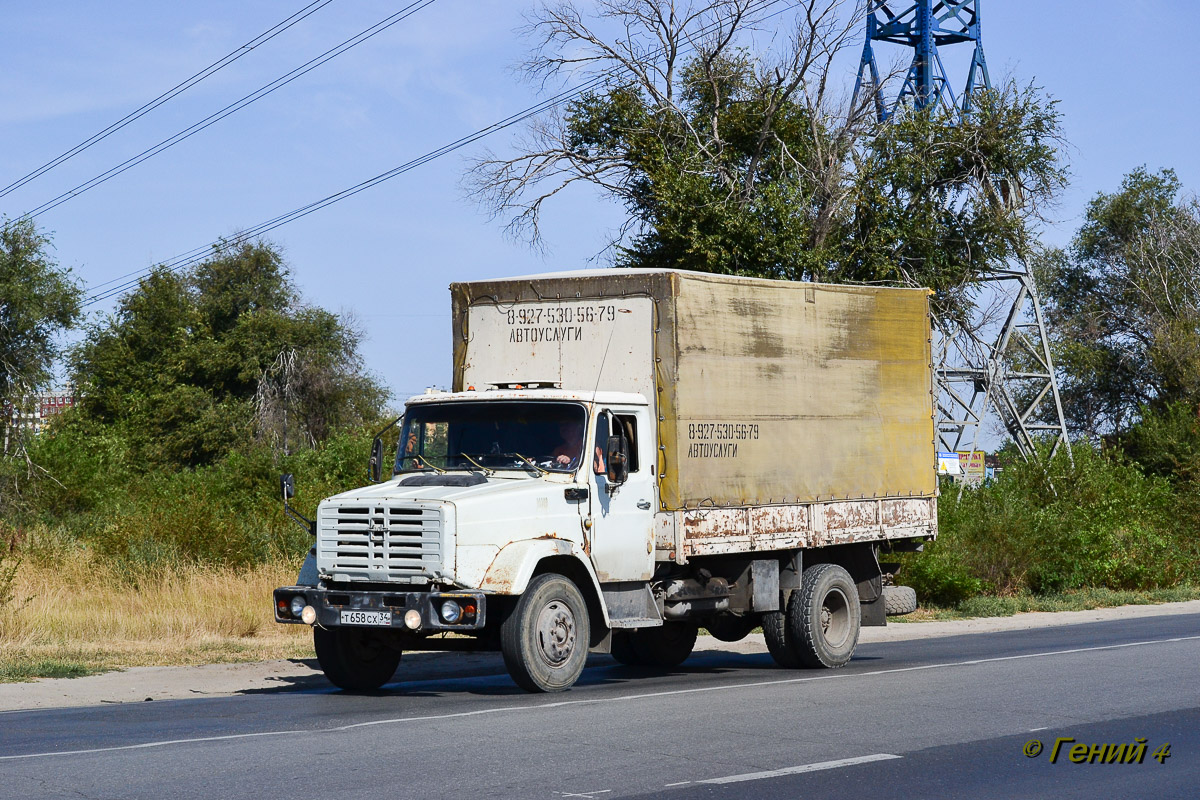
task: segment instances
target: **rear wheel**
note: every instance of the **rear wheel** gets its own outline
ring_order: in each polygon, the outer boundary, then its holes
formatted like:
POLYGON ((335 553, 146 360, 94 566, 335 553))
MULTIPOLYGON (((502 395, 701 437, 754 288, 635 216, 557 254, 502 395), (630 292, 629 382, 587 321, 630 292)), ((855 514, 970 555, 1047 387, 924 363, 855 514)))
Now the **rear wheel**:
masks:
MULTIPOLYGON (((802 666, 799 656, 787 623, 788 614, 783 611, 773 611, 762 613, 762 624, 765 640, 770 654, 775 662, 781 667, 788 669, 795 669, 802 666)), ((792 592, 788 605, 789 609, 795 601, 800 592, 792 592)))
POLYGON ((352 691, 372 691, 381 687, 393 677, 401 659, 401 650, 385 639, 388 634, 378 631, 338 627, 330 629, 314 627, 314 645, 319 665, 331 683, 342 689, 352 691))
POLYGON ((803 571, 801 590, 793 593, 788 605, 787 624, 789 637, 794 643, 799 660, 804 667, 840 668, 849 661, 857 645, 861 621, 861 608, 856 586, 844 568, 833 564, 817 564, 803 571))
POLYGON ((535 577, 501 626, 501 650, 508 672, 518 686, 532 692, 552 692, 566 690, 577 680, 585 665, 590 639, 590 630, 585 601, 575 584, 563 576, 549 573, 535 577))

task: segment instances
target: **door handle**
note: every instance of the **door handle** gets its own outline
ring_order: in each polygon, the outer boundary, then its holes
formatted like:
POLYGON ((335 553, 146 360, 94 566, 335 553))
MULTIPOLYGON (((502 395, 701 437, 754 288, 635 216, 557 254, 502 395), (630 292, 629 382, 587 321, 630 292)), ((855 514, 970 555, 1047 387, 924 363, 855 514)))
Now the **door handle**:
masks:
POLYGON ((648 500, 639 500, 637 503, 637 507, 642 510, 649 510, 651 507, 651 502, 648 500))

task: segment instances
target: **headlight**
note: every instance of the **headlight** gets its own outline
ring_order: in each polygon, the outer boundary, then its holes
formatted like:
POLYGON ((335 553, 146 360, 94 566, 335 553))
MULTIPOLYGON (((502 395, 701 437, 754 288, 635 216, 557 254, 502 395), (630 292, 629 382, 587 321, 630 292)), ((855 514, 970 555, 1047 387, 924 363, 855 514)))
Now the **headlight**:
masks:
POLYGON ((409 609, 405 614, 404 619, 405 625, 412 630, 416 630, 420 628, 422 623, 421 613, 415 609, 409 609))
POLYGON ((453 600, 447 600, 441 606, 441 616, 447 622, 453 624, 458 622, 462 616, 462 610, 459 604, 453 600))
POLYGON ((302 595, 294 595, 290 602, 290 609, 291 613, 294 618, 300 618, 304 608, 307 604, 306 598, 302 595))

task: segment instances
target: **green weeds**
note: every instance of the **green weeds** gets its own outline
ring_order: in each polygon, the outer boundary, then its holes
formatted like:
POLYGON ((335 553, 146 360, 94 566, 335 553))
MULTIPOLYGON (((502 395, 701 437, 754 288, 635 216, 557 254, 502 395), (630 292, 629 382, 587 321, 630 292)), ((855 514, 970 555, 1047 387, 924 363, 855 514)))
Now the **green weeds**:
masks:
POLYGON ((921 553, 906 557, 902 581, 915 587, 923 603, 966 610, 970 603, 991 603, 995 608, 1021 610, 1019 597, 1060 597, 1079 590, 1146 591, 1200 583, 1200 522, 1186 510, 1196 505, 1192 484, 1176 484, 1164 477, 1147 474, 1136 464, 1115 453, 1101 453, 1085 445, 1075 445, 1073 464, 1063 453, 1048 461, 1013 464, 991 485, 959 492, 957 485, 945 484, 939 502, 939 538, 921 553))

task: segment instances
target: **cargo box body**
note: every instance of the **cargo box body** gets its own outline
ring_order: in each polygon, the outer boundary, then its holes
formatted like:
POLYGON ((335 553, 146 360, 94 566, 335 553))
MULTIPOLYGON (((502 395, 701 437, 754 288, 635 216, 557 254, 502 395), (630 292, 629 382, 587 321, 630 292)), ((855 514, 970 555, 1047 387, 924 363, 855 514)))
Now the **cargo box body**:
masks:
POLYGON ((503 384, 553 383, 570 390, 637 392, 649 399, 657 421, 659 547, 677 557, 724 550, 736 539, 747 549, 775 549, 934 532, 936 495, 934 407, 928 298, 926 290, 784 282, 680 271, 602 270, 453 284, 454 391, 503 384))

